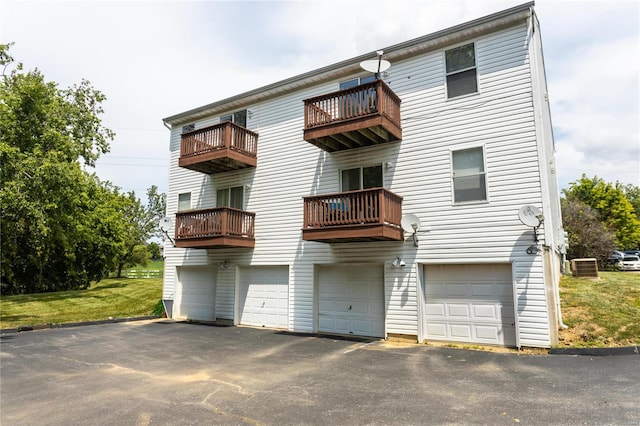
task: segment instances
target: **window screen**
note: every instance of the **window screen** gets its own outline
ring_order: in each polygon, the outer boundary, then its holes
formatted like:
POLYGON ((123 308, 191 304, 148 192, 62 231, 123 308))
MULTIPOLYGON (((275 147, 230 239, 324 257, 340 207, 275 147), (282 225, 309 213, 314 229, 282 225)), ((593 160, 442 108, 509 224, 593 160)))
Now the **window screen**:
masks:
POLYGON ((486 179, 484 167, 483 147, 474 148, 456 151, 452 152, 453 170, 453 177, 454 199, 456 203, 472 201, 482 201, 487 199, 486 194, 486 179))
POLYGON ((471 93, 475 93, 478 91, 477 82, 477 76, 475 54, 474 44, 472 43, 467 45, 452 49, 445 52, 447 88, 447 97, 451 98, 471 93))
POLYGON ((182 193, 178 195, 178 211, 183 211, 192 209, 191 208, 191 193, 182 193))
POLYGON ((383 186, 382 165, 377 165, 368 167, 343 170, 342 173, 342 191, 344 192, 364 189, 382 187, 383 186))
POLYGON ((243 210, 244 193, 243 195, 243 186, 238 187, 226 188, 217 190, 216 203, 216 207, 230 207, 243 210))

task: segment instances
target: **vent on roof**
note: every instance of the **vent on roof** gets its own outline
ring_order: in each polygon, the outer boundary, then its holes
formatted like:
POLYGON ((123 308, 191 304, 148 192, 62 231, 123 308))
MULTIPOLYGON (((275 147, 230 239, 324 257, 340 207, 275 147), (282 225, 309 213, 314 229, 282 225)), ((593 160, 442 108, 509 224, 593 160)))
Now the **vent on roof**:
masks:
POLYGON ((598 275, 597 260, 594 258, 583 258, 581 259, 575 259, 571 260, 571 264, 572 272, 573 276, 580 277, 593 278, 597 278, 600 276, 598 275))

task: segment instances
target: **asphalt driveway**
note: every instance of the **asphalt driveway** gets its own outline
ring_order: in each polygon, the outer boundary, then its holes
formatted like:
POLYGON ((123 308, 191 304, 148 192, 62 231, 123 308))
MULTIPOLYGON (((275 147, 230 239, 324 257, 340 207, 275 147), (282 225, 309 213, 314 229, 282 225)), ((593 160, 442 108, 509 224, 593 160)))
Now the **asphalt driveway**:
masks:
POLYGON ((640 355, 602 357, 492 353, 417 345, 390 345, 383 342, 353 341, 239 327, 219 327, 155 320, 2 334, 0 356, 0 423, 4 425, 138 425, 287 424, 340 425, 363 424, 398 425, 417 424, 637 424, 640 420, 640 355))

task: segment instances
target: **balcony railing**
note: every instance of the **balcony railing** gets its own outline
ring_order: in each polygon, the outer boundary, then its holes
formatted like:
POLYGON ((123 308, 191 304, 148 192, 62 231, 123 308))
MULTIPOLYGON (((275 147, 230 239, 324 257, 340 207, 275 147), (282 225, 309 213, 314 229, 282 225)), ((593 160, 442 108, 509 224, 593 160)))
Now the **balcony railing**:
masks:
POLYGON ((383 240, 400 241, 404 239, 404 233, 401 227, 402 207, 402 197, 383 188, 373 188, 364 190, 304 197, 304 208, 303 240, 326 242, 332 243, 337 242, 378 241, 383 240))
POLYGON ((305 100, 305 118, 304 139, 309 142, 328 152, 344 150, 396 141, 402 139, 402 132, 400 123, 400 99, 381 79, 355 87, 319 96, 305 100))
POLYGON ((188 132, 181 135, 179 166, 207 174, 213 174, 250 167, 256 167, 257 161, 257 150, 258 134, 231 122, 225 122, 216 125, 188 132))
POLYGON ((228 207, 223 207, 176 213, 175 243, 176 247, 189 248, 214 248, 237 247, 255 247, 254 231, 255 213, 249 212, 228 207))

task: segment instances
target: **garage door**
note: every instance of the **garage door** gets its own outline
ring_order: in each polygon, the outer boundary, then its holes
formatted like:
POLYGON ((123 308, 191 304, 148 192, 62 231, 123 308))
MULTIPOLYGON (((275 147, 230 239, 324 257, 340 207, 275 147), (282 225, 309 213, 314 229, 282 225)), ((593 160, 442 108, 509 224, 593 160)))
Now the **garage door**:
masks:
POLYGON ((425 295, 424 328, 427 339, 500 345, 515 346, 515 320, 513 296, 512 271, 510 264, 487 264, 485 265, 428 265, 424 266, 425 278, 425 295))
POLYGON ((273 328, 288 328, 288 266, 278 266, 276 267, 256 267, 244 268, 240 270, 239 303, 239 324, 273 328))
POLYGON ((176 288, 176 296, 174 302, 174 317, 178 318, 205 321, 215 321, 215 294, 216 290, 215 279, 215 273, 213 269, 209 267, 180 267, 177 274, 178 280, 176 288))
POLYGON ((382 265, 370 265, 366 266, 356 265, 323 265, 317 267, 318 326, 318 331, 342 334, 350 334, 362 336, 384 337, 385 328, 384 321, 384 281, 382 265))

